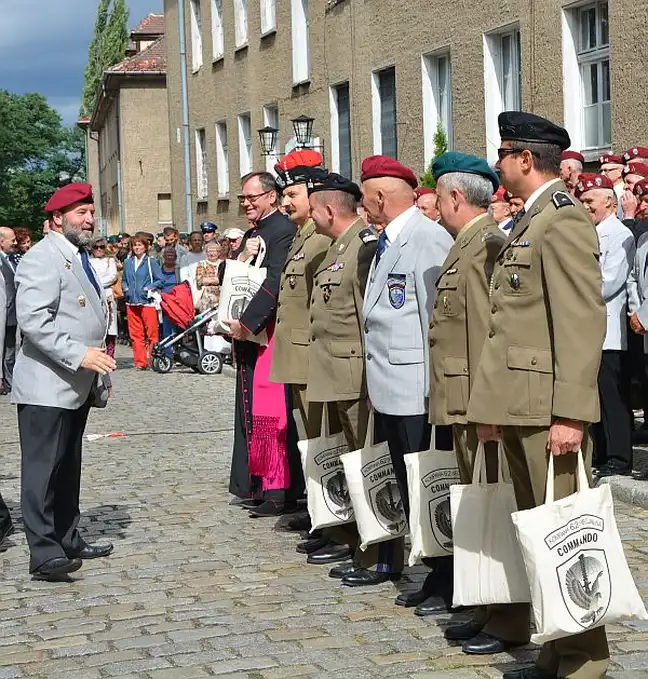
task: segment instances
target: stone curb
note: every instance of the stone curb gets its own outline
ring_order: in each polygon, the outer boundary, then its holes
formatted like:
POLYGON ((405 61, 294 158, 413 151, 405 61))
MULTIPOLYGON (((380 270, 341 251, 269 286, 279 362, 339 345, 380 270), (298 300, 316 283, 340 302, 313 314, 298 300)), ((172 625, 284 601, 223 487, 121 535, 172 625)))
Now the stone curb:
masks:
MULTIPOLYGON (((648 509, 648 480, 636 480, 630 477, 616 476, 618 477, 609 477, 601 480, 601 483, 609 483, 614 499, 620 501, 648 509)), ((643 448, 634 447, 634 454, 633 465, 636 470, 648 471, 648 450, 643 448)))

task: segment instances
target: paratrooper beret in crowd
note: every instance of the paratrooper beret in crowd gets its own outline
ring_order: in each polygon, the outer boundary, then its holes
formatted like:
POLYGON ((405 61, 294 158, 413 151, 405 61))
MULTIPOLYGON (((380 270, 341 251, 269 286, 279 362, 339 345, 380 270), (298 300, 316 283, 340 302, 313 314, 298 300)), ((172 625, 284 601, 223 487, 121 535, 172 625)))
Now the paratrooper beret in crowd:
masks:
POLYGON ((323 162, 323 157, 319 152, 308 149, 293 151, 282 158, 274 167, 277 177, 277 184, 281 190, 294 184, 303 184, 308 182, 310 175, 310 170, 321 166, 323 162))
POLYGON ((432 195, 436 193, 436 189, 429 187, 418 187, 415 191, 416 198, 419 199, 421 196, 426 195, 432 195))
POLYGON ((503 185, 500 185, 498 189, 495 192, 492 197, 491 202, 508 202, 510 196, 508 192, 503 185))
POLYGON ((326 191, 341 191, 352 195, 358 203, 362 198, 362 193, 357 184, 346 178, 336 173, 327 173, 326 175, 310 180, 307 185, 309 197, 314 193, 326 191))
POLYGON ((578 181, 575 187, 575 194, 576 198, 580 198, 586 192, 593 189, 605 189, 614 190, 614 186, 611 180, 607 176, 594 173, 584 173, 579 175, 578 181))
POLYGON ((623 158, 626 163, 631 161, 634 159, 648 159, 648 148, 639 146, 637 146, 629 149, 623 154, 623 158))
POLYGON ((450 173, 464 173, 478 175, 487 179, 493 184, 493 192, 496 192, 500 185, 499 179, 497 173, 488 165, 487 161, 474 155, 457 152, 446 152, 437 158, 433 164, 432 169, 433 176, 437 181, 444 175, 450 173))
POLYGON ((624 165, 624 159, 620 156, 612 154, 605 154, 600 157, 599 160, 600 165, 611 164, 624 165))
POLYGON ((362 163, 361 176, 361 181, 363 182, 374 178, 391 177, 400 179, 406 182, 415 190, 419 184, 416 176, 412 170, 391 157, 383 155, 375 155, 365 158, 362 163))
POLYGON ((648 177, 648 165, 643 163, 635 162, 624 166, 622 173, 623 177, 627 176, 628 174, 632 174, 644 177, 648 177))
POLYGON ((45 212, 52 213, 58 211, 62 211, 71 206, 80 203, 94 203, 93 193, 91 185, 86 183, 79 183, 75 182, 66 185, 58 189, 50 198, 45 206, 45 212))
POLYGON ((644 195, 648 194, 648 178, 644 178, 635 184, 633 191, 635 195, 639 198, 643 197, 644 195))
POLYGON ((569 135, 565 129, 546 119, 534 114, 518 111, 506 111, 499 114, 498 121, 501 140, 528 143, 543 143, 556 145, 562 150, 568 149, 571 143, 569 135))
POLYGON ((583 165, 585 163, 585 159, 583 155, 579 152, 570 150, 566 150, 561 153, 561 161, 568 160, 575 160, 579 162, 583 165))

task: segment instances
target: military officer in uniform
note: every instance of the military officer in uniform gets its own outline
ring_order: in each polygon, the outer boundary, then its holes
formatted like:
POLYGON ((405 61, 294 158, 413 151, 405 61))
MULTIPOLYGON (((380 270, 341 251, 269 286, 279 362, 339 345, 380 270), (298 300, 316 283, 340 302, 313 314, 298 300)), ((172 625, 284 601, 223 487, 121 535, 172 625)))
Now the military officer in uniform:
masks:
MULTIPOLYGON (((455 450, 462 484, 471 483, 474 461, 478 446, 476 427, 468 422, 466 416, 470 391, 486 335, 490 309, 488 295, 490 280, 497 255, 506 238, 488 210, 492 195, 498 192, 499 179, 486 161, 467 154, 451 152, 442 155, 434 162, 432 170, 437 183, 438 204, 443 222, 450 231, 456 234, 456 240, 442 267, 437 283, 437 294, 429 332, 430 360, 430 423, 437 425, 452 425, 455 450)), ((447 627, 445 637, 453 641, 461 641, 464 652, 472 654, 488 654, 502 652, 515 645, 527 643, 529 639, 528 605, 487 606, 477 610, 469 623, 447 627)), ((491 442, 486 444, 487 475, 490 481, 496 480, 497 464, 497 445, 491 442)))
MULTIPOLYGON (((311 305, 311 330, 306 398, 310 408, 328 407, 329 421, 339 421, 351 451, 364 446, 369 415, 364 365, 362 333, 362 308, 368 273, 377 248, 377 237, 356 213, 362 195, 358 185, 333 172, 322 180, 310 183, 308 189, 311 212, 317 231, 333 241, 315 272, 311 305)), ((349 586, 372 585, 398 578, 402 569, 402 549, 393 556, 389 544, 370 545, 366 551, 356 550, 353 561, 334 567, 330 572, 331 577, 342 579, 342 583, 349 586)))
MULTIPOLYGON (((506 189, 525 200, 524 209, 499 255, 492 275, 488 330, 470 395, 467 418, 476 424, 480 440, 502 439, 511 470, 518 506, 522 511, 544 503, 548 455, 554 455, 556 498, 562 498, 576 491, 577 454, 581 448, 589 467, 592 448, 587 436, 587 424, 600 420, 597 378, 606 328, 606 314, 601 292, 601 275, 598 261, 599 246, 593 221, 583 207, 571 196, 559 178, 560 152, 569 147, 569 136, 565 129, 531 113, 508 111, 498 117, 501 141, 497 166, 506 189)), ((605 676, 610 659, 604 626, 544 644, 536 665, 504 673, 504 679, 599 679, 605 676)))

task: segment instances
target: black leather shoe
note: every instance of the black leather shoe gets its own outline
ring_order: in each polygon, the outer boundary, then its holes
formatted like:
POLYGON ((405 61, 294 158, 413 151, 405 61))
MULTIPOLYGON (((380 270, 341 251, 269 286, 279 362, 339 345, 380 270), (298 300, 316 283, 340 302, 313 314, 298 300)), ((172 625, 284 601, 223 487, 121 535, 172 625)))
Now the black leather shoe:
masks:
POLYGON ((72 554, 68 554, 68 558, 73 559, 78 559, 87 560, 105 557, 111 554, 114 548, 113 544, 109 543, 104 545, 94 545, 86 544, 84 548, 77 552, 72 554))
POLYGON ((444 632, 444 637, 450 641, 467 641, 473 639, 480 633, 484 626, 472 620, 471 621, 461 624, 448 627, 444 632))
POLYGON ((558 679, 557 675, 542 669, 535 666, 527 666, 527 667, 502 673, 502 679, 558 679))
POLYGON ((14 526, 11 521, 7 521, 0 525, 0 545, 2 545, 3 541, 10 535, 15 531, 14 526))
POLYGON ((80 558, 71 559, 63 557, 59 557, 47 561, 32 572, 33 579, 51 582, 63 582, 68 581, 68 575, 80 569, 83 563, 80 558))
POLYGON ((481 631, 471 639, 465 641, 462 645, 462 651, 467 654, 480 655, 486 655, 500 653, 515 647, 524 645, 524 644, 506 641, 499 639, 481 631))
POLYGON ((342 584, 346 586, 353 587, 369 586, 381 584, 390 581, 398 581, 401 577, 401 573, 387 573, 372 571, 363 568, 359 568, 342 578, 342 584))
POLYGON ((311 521, 308 512, 301 511, 297 511, 293 513, 282 517, 275 523, 274 530, 280 532, 289 532, 310 531, 311 527, 311 521))
POLYGON ((304 554, 310 554, 319 550, 329 545, 330 544, 328 540, 324 538, 313 538, 300 543, 296 547, 296 552, 304 554))
POLYGON ((236 503, 236 505, 244 509, 255 509, 259 507, 263 504, 263 500, 259 499, 249 498, 245 498, 236 503))
POLYGON ((330 569, 329 573, 329 577, 336 579, 341 579, 354 572, 357 568, 353 562, 344 562, 330 569))
POLYGON ((267 500, 256 508, 250 508, 250 516, 262 518, 267 517, 276 517, 291 513, 296 511, 297 507, 295 502, 278 503, 268 500, 267 500))
POLYGON ((446 613, 449 612, 452 607, 451 602, 451 597, 450 599, 437 595, 432 595, 415 607, 415 615, 422 617, 446 613))
POLYGON ((624 468, 613 465, 606 464, 599 467, 593 475, 593 477, 598 479, 616 476, 629 476, 632 472, 632 468, 624 468))
POLYGON ((310 554, 307 559, 307 563, 315 565, 334 563, 341 561, 345 561, 349 559, 353 556, 353 552, 347 545, 338 545, 334 543, 331 543, 326 546, 310 554))
POLYGON ((423 589, 414 592, 401 594, 396 597, 395 602, 396 605, 410 608, 411 607, 416 607, 427 599, 430 595, 423 589))

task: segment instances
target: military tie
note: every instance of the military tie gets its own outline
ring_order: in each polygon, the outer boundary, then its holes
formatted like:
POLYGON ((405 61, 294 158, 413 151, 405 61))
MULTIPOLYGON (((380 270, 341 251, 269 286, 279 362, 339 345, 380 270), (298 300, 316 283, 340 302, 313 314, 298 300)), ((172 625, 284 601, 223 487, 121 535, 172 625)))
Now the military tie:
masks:
POLYGON ((387 236, 386 230, 383 230, 380 234, 378 240, 378 245, 376 251, 376 265, 378 265, 380 259, 384 253, 388 246, 389 240, 387 236))
POLYGON ((523 208, 512 218, 512 226, 511 230, 515 228, 515 227, 519 222, 525 215, 526 214, 526 210, 527 209, 523 208))
POLYGON ((85 249, 81 249, 80 254, 82 265, 88 279, 97 293, 98 296, 101 297, 101 289, 97 281, 96 276, 93 270, 89 260, 89 255, 85 249))

